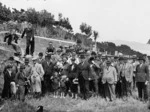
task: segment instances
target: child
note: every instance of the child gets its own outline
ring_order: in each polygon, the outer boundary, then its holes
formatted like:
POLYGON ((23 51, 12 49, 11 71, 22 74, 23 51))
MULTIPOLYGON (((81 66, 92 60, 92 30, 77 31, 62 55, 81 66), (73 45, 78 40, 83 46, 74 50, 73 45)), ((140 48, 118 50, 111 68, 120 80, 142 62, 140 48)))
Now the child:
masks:
POLYGON ((61 85, 59 83, 60 79, 57 71, 56 73, 55 71, 54 76, 51 77, 52 83, 52 87, 54 91, 54 98, 57 98, 58 96, 59 85, 61 85))
POLYGON ((66 82, 68 79, 66 75, 62 75, 64 76, 61 76, 60 84, 60 88, 61 98, 65 98, 66 86, 66 82))
POLYGON ((77 99, 78 97, 78 79, 77 78, 73 79, 73 83, 71 88, 72 88, 71 92, 72 90, 72 98, 73 98, 77 99))

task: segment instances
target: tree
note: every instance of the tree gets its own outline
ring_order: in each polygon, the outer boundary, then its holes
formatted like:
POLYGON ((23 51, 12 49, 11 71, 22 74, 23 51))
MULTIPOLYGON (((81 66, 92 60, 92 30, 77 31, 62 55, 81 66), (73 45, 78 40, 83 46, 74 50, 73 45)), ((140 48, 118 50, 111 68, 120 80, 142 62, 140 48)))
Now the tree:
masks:
POLYGON ((95 44, 95 49, 97 52, 97 44, 96 39, 97 41, 98 35, 99 35, 97 31, 93 31, 93 33, 95 44))
POLYGON ((38 15, 38 24, 42 26, 43 27, 48 26, 48 27, 52 25, 54 21, 54 15, 53 15, 45 10, 43 10, 39 12, 38 15))
POLYGON ((26 13, 27 17, 27 21, 33 24, 36 24, 36 26, 38 22, 38 18, 39 12, 37 12, 34 8, 30 8, 28 9, 27 9, 26 13))
POLYGON ((82 23, 80 26, 80 28, 81 32, 86 34, 88 37, 91 36, 92 32, 92 27, 91 26, 86 24, 87 23, 82 23))

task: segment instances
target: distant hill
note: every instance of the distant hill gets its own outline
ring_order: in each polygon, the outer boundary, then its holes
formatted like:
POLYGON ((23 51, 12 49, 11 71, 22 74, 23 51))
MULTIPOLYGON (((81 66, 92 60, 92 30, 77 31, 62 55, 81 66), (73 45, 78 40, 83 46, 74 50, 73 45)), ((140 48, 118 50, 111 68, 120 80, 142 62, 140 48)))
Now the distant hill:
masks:
POLYGON ((121 40, 111 40, 108 42, 112 42, 116 44, 117 45, 121 45, 121 44, 130 46, 130 47, 136 51, 138 51, 144 54, 150 55, 150 45, 136 42, 132 42, 121 40))

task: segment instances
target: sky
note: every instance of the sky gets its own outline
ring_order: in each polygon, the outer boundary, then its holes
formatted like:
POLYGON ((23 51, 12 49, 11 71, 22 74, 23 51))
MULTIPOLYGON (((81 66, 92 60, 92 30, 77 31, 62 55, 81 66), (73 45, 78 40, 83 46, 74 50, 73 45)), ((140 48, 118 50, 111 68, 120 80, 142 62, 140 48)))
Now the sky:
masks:
POLYGON ((58 19, 58 13, 62 13, 64 17, 68 17, 73 28, 74 32, 80 32, 79 27, 82 22, 86 22, 88 24, 92 26, 92 29, 98 31, 99 33, 98 41, 120 40, 133 41, 143 43, 147 43, 147 42, 150 38, 150 0, 0 0, 0 2, 1 2, 7 6, 7 7, 20 9, 21 8, 26 9, 30 8, 34 8, 39 11, 45 9, 55 15, 55 18, 58 19))

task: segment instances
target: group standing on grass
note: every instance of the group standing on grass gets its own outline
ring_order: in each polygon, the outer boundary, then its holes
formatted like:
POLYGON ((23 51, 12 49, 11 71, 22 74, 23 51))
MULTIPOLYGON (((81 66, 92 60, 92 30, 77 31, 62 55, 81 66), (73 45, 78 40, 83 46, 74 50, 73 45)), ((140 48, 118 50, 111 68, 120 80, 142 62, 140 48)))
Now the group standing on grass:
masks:
POLYGON ((63 98, 69 96, 76 99, 81 98, 86 100, 90 98, 91 96, 95 97, 99 97, 99 96, 104 98, 108 101, 112 101, 117 98, 121 98, 125 100, 133 96, 132 92, 138 90, 138 99, 145 102, 148 101, 148 90, 147 92, 149 81, 149 64, 145 56, 135 58, 115 57, 117 56, 111 57, 104 57, 100 54, 90 50, 85 49, 80 46, 61 46, 58 48, 53 47, 53 43, 49 41, 49 46, 47 47, 45 52, 40 52, 37 58, 33 56, 34 52, 34 32, 30 23, 29 27, 25 29, 21 37, 23 38, 26 33, 26 52, 24 58, 19 54, 15 56, 8 59, 3 71, 4 79, 4 86, 2 94, 2 98, 7 99, 16 97, 24 102, 26 95, 30 94, 37 98, 42 97, 47 94, 53 94, 54 98, 60 97, 63 98))

